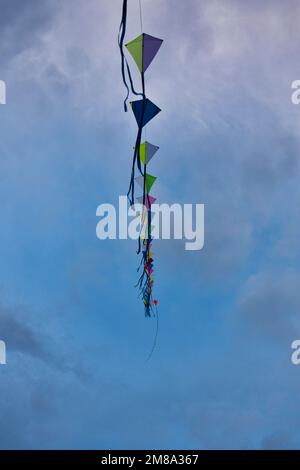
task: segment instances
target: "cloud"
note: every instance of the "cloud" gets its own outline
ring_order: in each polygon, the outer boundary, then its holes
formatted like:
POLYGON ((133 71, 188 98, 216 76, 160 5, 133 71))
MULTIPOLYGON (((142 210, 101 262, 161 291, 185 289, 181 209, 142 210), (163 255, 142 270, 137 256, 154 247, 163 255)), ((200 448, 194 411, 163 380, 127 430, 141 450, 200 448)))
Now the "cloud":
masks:
POLYGON ((295 441, 295 436, 290 433, 277 432, 279 433, 273 433, 263 439, 261 450, 292 450, 296 448, 297 448, 297 443, 295 441))
POLYGON ((14 352, 21 354, 21 357, 26 356, 32 359, 41 361, 49 367, 54 369, 59 373, 71 374, 77 379, 84 382, 91 379, 92 375, 91 370, 88 366, 84 365, 80 356, 73 357, 71 351, 73 342, 71 338, 65 339, 61 334, 57 335, 53 333, 47 332, 34 319, 35 315, 25 307, 13 308, 9 308, 2 305, 0 309, 0 339, 5 341, 7 352, 8 362, 11 362, 11 357, 14 352))
POLYGON ((244 287, 244 291, 239 302, 239 310, 242 321, 252 326, 256 332, 260 333, 263 337, 277 340, 288 348, 291 340, 299 337, 300 327, 299 317, 300 303, 298 289, 300 278, 299 272, 294 270, 286 270, 279 273, 261 273, 251 276, 244 287))
POLYGON ((53 8, 53 3, 48 0, 26 0, 26 2, 18 0, 2 0, 1 5, 1 13, 0 26, 2 35, 0 48, 1 56, 0 61, 3 67, 19 54, 28 49, 35 46, 41 41, 43 33, 50 25, 53 18, 54 9, 53 8))
MULTIPOLYGON (((136 129, 134 121, 122 112, 123 89, 120 77, 120 60, 116 40, 121 3, 92 0, 40 1, 4 2, 2 60, 10 95, 3 122, 1 181, 2 218, 6 221, 1 232, 2 262, 0 272, 9 291, 19 291, 34 307, 30 313, 13 308, 0 307, 0 335, 15 352, 12 365, 0 370, 3 375, 5 405, 1 411, 1 444, 4 448, 79 447, 173 447, 232 448, 288 446, 286 430, 297 412, 290 395, 298 382, 289 368, 290 336, 299 335, 298 302, 299 271, 296 259, 291 260, 290 248, 297 245, 297 201, 299 197, 299 110, 290 103, 290 82, 298 77, 299 2, 289 2, 290 9, 278 1, 255 2, 210 0, 205 2, 152 0, 144 1, 144 22, 146 30, 165 39, 163 48, 147 74, 147 92, 164 110, 149 132, 162 149, 155 163, 160 200, 206 203, 206 244, 203 251, 191 256, 176 243, 156 244, 161 312, 159 347, 150 366, 140 359, 152 339, 153 323, 145 323, 134 289, 135 263, 134 246, 127 244, 101 245, 95 241, 95 207, 103 199, 127 188, 128 161, 136 129)), ((140 33, 138 13, 132 2, 127 36, 140 33)))
POLYGON ((0 331, 1 339, 5 341, 9 350, 13 350, 44 360, 49 360, 49 353, 44 346, 42 338, 39 338, 37 333, 27 324, 23 321, 19 320, 15 310, 1 306, 0 311, 0 331))

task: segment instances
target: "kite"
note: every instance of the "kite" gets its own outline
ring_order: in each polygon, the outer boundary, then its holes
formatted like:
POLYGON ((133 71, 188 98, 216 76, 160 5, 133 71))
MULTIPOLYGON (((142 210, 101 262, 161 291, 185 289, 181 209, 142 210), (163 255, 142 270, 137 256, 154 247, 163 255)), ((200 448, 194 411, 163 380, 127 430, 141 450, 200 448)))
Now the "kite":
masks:
POLYGON ((158 150, 158 146, 148 142, 147 138, 142 142, 146 127, 162 110, 146 96, 145 73, 161 47, 163 40, 150 35, 143 32, 141 0, 140 5, 141 34, 129 42, 124 44, 126 29, 128 5, 128 0, 123 0, 123 8, 118 40, 121 56, 121 67, 123 82, 127 91, 124 103, 125 113, 129 109, 127 104, 130 93, 138 97, 130 102, 131 109, 137 124, 137 135, 133 153, 130 182, 127 195, 130 206, 134 206, 135 201, 144 205, 145 211, 141 218, 146 227, 144 234, 140 233, 137 254, 141 254, 141 262, 137 271, 141 272, 137 285, 143 301, 146 317, 151 317, 157 307, 158 299, 153 299, 154 269, 154 262, 152 248, 153 239, 152 235, 153 227, 151 223, 151 207, 156 198, 150 193, 157 177, 148 172, 148 165, 158 150), (131 56, 138 69, 141 81, 141 92, 135 91, 131 70, 127 60, 126 54, 131 56), (142 190, 142 196, 136 197, 136 183, 142 190))

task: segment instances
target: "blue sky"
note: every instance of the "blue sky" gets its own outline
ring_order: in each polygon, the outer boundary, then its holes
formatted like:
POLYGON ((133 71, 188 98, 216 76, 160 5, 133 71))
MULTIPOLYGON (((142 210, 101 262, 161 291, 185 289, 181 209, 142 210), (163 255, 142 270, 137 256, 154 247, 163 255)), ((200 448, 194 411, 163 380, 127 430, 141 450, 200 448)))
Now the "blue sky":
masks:
MULTIPOLYGON (((205 247, 201 252, 186 252, 181 241, 156 241, 156 293, 160 303, 160 328, 157 348, 150 362, 145 362, 155 334, 155 320, 145 319, 133 285, 136 280, 135 242, 129 241, 99 241, 96 237, 96 207, 103 202, 116 202, 128 189, 131 151, 137 129, 132 115, 123 113, 123 91, 116 37, 120 19, 121 1, 95 0, 1 0, 0 78, 7 83, 7 106, 0 106, 0 196, 2 228, 0 234, 0 339, 6 340, 8 365, 0 367, 0 448, 47 448, 138 449, 165 448, 230 449, 299 448, 300 436, 298 424, 300 369, 290 364, 291 342, 300 337, 299 255, 299 139, 300 109, 291 103, 291 82, 299 77, 299 2, 293 1, 194 0, 143 0, 144 31, 165 39, 161 51, 147 72, 147 95, 164 110, 147 129, 149 139, 161 149, 151 163, 157 178, 156 193, 160 202, 183 202, 204 203, 206 208, 205 247)), ((128 41, 140 33, 138 1, 129 0, 128 41)))

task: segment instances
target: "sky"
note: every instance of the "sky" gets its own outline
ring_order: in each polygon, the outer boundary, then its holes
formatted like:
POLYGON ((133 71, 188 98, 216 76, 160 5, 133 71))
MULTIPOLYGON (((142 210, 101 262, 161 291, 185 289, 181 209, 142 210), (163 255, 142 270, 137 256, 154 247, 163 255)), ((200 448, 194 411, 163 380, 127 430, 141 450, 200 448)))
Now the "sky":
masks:
MULTIPOLYGON (((151 169, 158 178, 155 189, 158 202, 205 203, 205 245, 202 251, 184 251, 184 241, 155 241, 155 294, 159 301, 159 331, 157 345, 151 360, 146 362, 155 335, 156 319, 146 319, 135 288, 137 264, 135 241, 96 239, 96 207, 102 203, 116 203, 119 196, 127 193, 136 128, 133 116, 123 110, 124 91, 117 40, 122 0, 1 0, 0 79, 7 83, 7 104, 0 106, 0 196, 1 218, 0 245, 0 339, 7 343, 7 364, 0 366, 0 448, 5 449, 300 449, 298 389, 300 385, 300 368, 291 365, 291 342, 300 338, 300 244, 299 186, 300 108, 291 102, 291 82, 299 78, 300 6, 298 0, 252 0, 142 0, 144 32, 164 39, 163 46, 146 74, 147 96, 163 110, 147 129, 149 139, 161 148, 151 162, 151 169)), ((127 41, 141 34, 138 0, 129 0, 127 41)))

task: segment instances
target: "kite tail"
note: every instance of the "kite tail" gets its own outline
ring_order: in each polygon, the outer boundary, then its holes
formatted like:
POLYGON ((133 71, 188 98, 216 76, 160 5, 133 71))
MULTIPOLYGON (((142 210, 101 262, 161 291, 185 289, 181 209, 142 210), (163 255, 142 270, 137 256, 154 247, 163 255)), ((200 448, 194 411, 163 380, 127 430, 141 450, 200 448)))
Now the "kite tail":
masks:
POLYGON ((153 299, 153 303, 155 306, 155 311, 154 315, 156 318, 156 329, 152 347, 150 352, 147 358, 146 362, 148 362, 151 358, 156 347, 159 330, 159 316, 158 312, 157 301, 154 301, 153 299))
MULTIPOLYGON (((151 204, 149 196, 147 192, 147 187, 146 183, 147 175, 147 158, 145 161, 143 174, 144 178, 143 191, 143 206, 148 208, 147 213, 147 236, 143 243, 145 248, 143 254, 143 260, 144 262, 142 279, 140 287, 142 295, 145 308, 145 317, 152 317, 152 289, 154 281, 152 276, 153 268, 153 260, 150 254, 150 250, 152 241, 151 230, 151 204)), ((142 81, 143 97, 144 103, 146 98, 145 85, 145 77, 143 71, 141 74, 142 81)), ((141 165, 141 161, 137 162, 141 165)))
POLYGON ((123 49, 124 45, 124 40, 126 32, 127 16, 127 0, 124 0, 123 3, 122 16, 119 30, 118 41, 119 46, 121 55, 121 69, 123 82, 126 88, 127 92, 127 94, 124 101, 124 109, 126 113, 127 111, 127 102, 129 95, 129 89, 126 78, 125 71, 125 57, 123 49))
POLYGON ((141 290, 145 308, 145 317, 151 317, 153 312, 152 292, 154 281, 152 274, 153 272, 154 261, 150 253, 151 248, 152 244, 151 231, 151 207, 148 211, 148 228, 147 238, 144 242, 144 246, 145 246, 143 259, 144 261, 142 282, 141 286, 141 290))
POLYGON ((119 28, 118 41, 121 57, 121 69, 123 82, 126 89, 126 96, 124 100, 124 111, 127 112, 127 103, 130 91, 135 95, 140 96, 142 95, 142 93, 136 92, 133 81, 129 66, 126 58, 124 54, 124 40, 126 32, 127 20, 128 0, 123 0, 123 5, 121 22, 119 28), (126 70, 128 76, 130 87, 127 82, 126 75, 126 70))
MULTIPOLYGON (((140 149, 142 136, 142 132, 144 121, 146 96, 145 93, 145 86, 144 75, 142 72, 142 93, 138 93, 143 97, 141 119, 138 127, 138 131, 134 150, 134 154, 132 164, 131 176, 130 183, 127 195, 130 205, 134 205, 135 193, 134 188, 135 170, 136 165, 141 175, 144 176, 143 204, 145 204, 145 185, 146 171, 143 171, 142 168, 140 154, 140 149)), ((138 253, 141 251, 139 247, 138 253)))
POLYGON ((128 199, 131 206, 134 205, 135 193, 135 186, 134 182, 135 178, 135 167, 137 166, 140 173, 140 174, 144 176, 144 174, 141 166, 140 153, 140 148, 142 136, 142 126, 139 126, 135 145, 134 149, 134 153, 132 163, 131 175, 129 188, 127 194, 128 199))
POLYGON ((125 58, 126 66, 129 80, 131 88, 132 93, 137 96, 143 96, 143 93, 137 92, 136 91, 134 87, 134 85, 131 73, 126 57, 125 58))
POLYGON ((153 302, 152 297, 154 280, 152 275, 154 262, 151 251, 152 243, 153 239, 151 235, 151 205, 149 204, 150 200, 147 194, 148 206, 146 222, 147 226, 147 233, 145 238, 141 243, 141 235, 139 238, 139 247, 143 244, 142 258, 138 270, 139 272, 142 268, 142 272, 136 286, 139 290, 144 304, 145 312, 145 317, 151 317, 153 313, 153 302))

